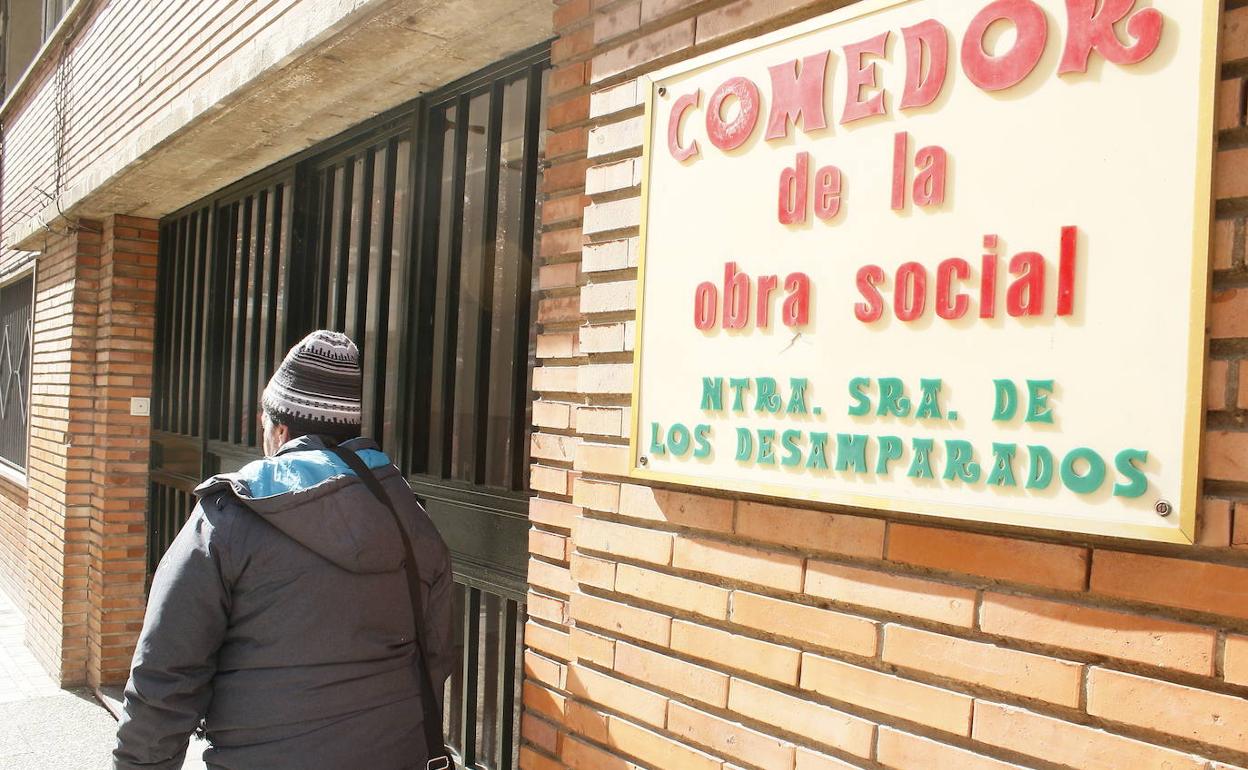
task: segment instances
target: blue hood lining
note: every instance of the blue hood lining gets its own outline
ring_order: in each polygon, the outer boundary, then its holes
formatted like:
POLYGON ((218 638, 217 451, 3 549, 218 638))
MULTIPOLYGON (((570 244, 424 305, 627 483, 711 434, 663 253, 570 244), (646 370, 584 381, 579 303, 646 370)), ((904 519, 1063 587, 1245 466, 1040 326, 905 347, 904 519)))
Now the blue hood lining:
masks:
MULTIPOLYGON (((341 459, 328 450, 291 452, 255 461, 245 466, 232 476, 245 485, 251 499, 262 499, 305 490, 338 476, 355 474, 341 459)), ((391 462, 387 455, 376 449, 365 449, 356 452, 369 468, 374 469, 389 466, 391 462)))

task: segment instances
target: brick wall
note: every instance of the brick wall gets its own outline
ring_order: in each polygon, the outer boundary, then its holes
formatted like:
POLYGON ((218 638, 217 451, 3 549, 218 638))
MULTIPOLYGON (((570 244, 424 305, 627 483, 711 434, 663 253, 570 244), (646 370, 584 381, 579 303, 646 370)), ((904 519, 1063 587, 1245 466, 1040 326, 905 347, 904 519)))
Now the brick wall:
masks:
POLYGON ((1224 25, 1213 281, 1204 498, 1197 547, 1181 547, 918 520, 904 515, 785 507, 637 485, 624 479, 635 306, 641 115, 635 75, 848 3, 783 0, 568 0, 557 5, 545 193, 532 479, 530 586, 521 767, 527 770, 733 769, 828 770, 835 768, 1153 768, 1225 770, 1248 766, 1248 369, 1248 133, 1243 75, 1248 72, 1248 7, 1232 1, 1224 25))

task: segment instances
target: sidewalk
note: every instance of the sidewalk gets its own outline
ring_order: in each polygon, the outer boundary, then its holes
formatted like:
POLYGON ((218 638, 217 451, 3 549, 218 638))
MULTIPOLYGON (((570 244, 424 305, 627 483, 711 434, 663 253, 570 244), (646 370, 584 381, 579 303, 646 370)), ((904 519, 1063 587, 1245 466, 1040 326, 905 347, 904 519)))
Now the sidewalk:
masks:
MULTIPOLYGON (((23 643, 25 629, 23 617, 9 598, 0 591, 0 768, 7 770, 110 770, 117 722, 87 688, 62 690, 43 670, 23 643)), ((205 767, 198 758, 203 748, 193 746, 183 770, 201 770, 205 767)))

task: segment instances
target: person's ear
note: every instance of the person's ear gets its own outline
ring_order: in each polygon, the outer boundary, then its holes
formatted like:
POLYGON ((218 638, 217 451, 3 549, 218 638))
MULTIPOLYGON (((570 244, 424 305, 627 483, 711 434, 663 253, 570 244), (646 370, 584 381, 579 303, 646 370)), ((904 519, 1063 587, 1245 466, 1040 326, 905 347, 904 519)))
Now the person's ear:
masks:
POLYGON ((274 425, 273 434, 273 438, 275 445, 274 450, 279 449, 290 439, 290 432, 288 426, 284 424, 278 423, 274 425))

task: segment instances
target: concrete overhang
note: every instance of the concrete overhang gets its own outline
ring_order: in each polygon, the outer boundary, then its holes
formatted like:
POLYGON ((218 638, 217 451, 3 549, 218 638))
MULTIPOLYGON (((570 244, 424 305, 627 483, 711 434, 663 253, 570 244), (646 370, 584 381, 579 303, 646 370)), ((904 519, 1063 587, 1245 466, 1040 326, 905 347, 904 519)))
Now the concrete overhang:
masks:
MULTIPOLYGON (((61 216, 97 218, 116 213, 150 217, 166 215, 393 107, 551 37, 552 5, 546 0, 357 0, 318 3, 319 9, 295 13, 269 41, 254 40, 239 52, 243 58, 213 71, 158 118, 145 125, 120 146, 92 162, 38 217, 12 226, 9 247, 37 250, 45 227, 61 216)), ((72 126, 73 131, 108 131, 108 126, 72 126)))

